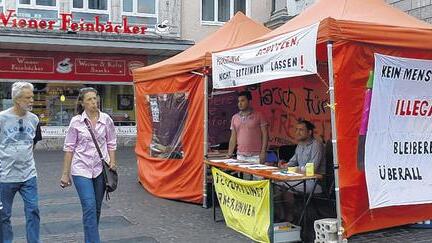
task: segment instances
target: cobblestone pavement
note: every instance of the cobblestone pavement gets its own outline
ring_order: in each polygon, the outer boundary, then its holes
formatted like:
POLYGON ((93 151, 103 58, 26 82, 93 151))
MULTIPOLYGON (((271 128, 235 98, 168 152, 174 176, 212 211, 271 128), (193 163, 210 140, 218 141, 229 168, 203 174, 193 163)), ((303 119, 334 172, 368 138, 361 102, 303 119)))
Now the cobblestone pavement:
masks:
MULTIPOLYGON (((148 193, 137 183, 136 166, 136 161, 133 149, 129 148, 122 148, 118 153, 120 181, 118 190, 112 194, 110 201, 104 201, 100 229, 102 241, 108 243, 161 242, 253 242, 247 238, 225 226, 224 222, 213 222, 212 209, 205 209, 198 205, 157 198, 148 193)), ((39 186, 41 221, 41 240, 46 243, 69 242, 83 242, 80 203, 74 188, 61 189, 58 185, 62 167, 63 153, 59 151, 36 151, 35 155, 39 177, 39 186)), ((388 230, 359 235, 351 238, 348 242, 432 242, 432 230, 426 229, 414 229, 406 227, 401 227, 388 230)), ((15 198, 12 221, 15 235, 15 242, 25 242, 25 225, 23 207, 21 198, 18 194, 15 198)))

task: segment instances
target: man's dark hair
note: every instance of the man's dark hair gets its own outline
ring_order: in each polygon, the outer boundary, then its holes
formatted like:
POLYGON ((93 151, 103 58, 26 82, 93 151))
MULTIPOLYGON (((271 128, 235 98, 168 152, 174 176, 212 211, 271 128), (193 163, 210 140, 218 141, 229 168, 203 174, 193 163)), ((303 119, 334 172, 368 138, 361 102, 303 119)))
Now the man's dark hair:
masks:
POLYGON ((250 91, 242 91, 238 93, 238 97, 245 96, 249 101, 252 100, 252 96, 250 91))
POLYGON ((298 124, 304 124, 307 129, 308 130, 313 132, 314 128, 315 130, 315 125, 312 123, 310 121, 301 119, 302 120, 298 120, 298 124))

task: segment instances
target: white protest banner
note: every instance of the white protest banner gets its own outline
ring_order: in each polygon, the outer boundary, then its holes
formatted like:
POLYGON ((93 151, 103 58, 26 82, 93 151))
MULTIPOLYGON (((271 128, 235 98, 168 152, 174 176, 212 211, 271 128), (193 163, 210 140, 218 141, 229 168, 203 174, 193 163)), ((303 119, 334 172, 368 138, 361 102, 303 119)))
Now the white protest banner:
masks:
POLYGON ((367 136, 365 150, 365 169, 370 209, 392 206, 432 203, 432 66, 432 60, 424 60, 395 57, 375 54, 375 72, 367 136))
POLYGON ((313 74, 317 73, 316 58, 316 42, 319 23, 285 34, 278 36, 263 42, 217 53, 212 53, 212 69, 213 87, 217 89, 242 86, 259 83, 266 81, 283 78, 300 76, 313 74))

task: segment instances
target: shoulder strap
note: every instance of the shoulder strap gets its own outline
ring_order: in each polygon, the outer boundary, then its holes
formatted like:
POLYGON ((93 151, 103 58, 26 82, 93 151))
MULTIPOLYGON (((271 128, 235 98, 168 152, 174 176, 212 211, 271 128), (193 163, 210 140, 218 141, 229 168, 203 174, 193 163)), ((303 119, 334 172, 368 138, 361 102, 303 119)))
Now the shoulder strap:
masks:
POLYGON ((92 129, 90 123, 90 121, 86 118, 85 117, 84 121, 91 135, 92 139, 94 143, 98 153, 102 161, 104 159, 98 144, 92 129))

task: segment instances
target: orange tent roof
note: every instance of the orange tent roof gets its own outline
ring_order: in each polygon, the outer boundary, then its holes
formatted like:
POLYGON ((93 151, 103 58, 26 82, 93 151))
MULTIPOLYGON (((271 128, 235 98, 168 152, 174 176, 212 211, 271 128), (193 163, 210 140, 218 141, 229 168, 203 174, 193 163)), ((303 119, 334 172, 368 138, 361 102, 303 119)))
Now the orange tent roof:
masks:
POLYGON ((290 32, 321 21, 318 36, 318 43, 330 40, 334 41, 343 40, 357 41, 359 42, 392 46, 427 49, 432 49, 432 25, 417 19, 393 7, 381 0, 319 0, 300 14, 280 27, 269 33, 258 38, 251 42, 258 42, 269 39, 278 35, 290 32))
POLYGON ((137 83, 166 77, 199 69, 203 67, 211 65, 211 52, 215 52, 232 47, 239 46, 271 31, 269 29, 249 18, 240 12, 238 12, 233 18, 214 33, 204 39, 192 47, 175 56, 161 62, 145 67, 140 68, 133 70, 134 82, 137 83))

